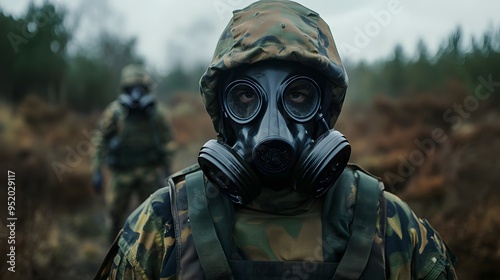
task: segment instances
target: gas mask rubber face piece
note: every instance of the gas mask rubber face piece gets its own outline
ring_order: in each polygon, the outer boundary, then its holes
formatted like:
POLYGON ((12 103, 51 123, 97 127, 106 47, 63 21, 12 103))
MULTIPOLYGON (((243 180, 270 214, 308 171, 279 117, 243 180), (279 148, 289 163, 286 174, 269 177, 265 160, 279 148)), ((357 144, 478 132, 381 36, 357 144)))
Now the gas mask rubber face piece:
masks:
POLYGON ((222 141, 210 140, 201 148, 198 160, 200 166, 210 181, 218 186, 219 190, 235 203, 247 204, 259 195, 262 187, 278 191, 288 187, 306 197, 318 197, 325 193, 336 181, 346 166, 350 155, 350 146, 344 136, 337 131, 330 130, 323 116, 322 108, 330 108, 329 99, 324 97, 320 85, 324 84, 320 76, 295 64, 266 62, 253 65, 233 72, 221 89, 220 100, 224 137, 222 141))
POLYGON ((147 88, 141 85, 138 85, 125 88, 125 92, 121 94, 118 98, 119 102, 130 110, 130 112, 135 112, 144 113, 148 115, 152 112, 155 102, 155 98, 152 94, 148 94, 147 88))

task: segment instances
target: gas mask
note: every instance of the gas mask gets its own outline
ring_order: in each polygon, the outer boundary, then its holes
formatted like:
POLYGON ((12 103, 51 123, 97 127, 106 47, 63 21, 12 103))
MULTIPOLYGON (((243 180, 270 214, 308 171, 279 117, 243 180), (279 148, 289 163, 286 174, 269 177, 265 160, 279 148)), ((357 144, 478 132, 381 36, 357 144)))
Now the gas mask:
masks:
POLYGON ((324 85, 324 81, 310 69, 295 64, 266 62, 233 71, 221 88, 219 102, 223 119, 223 139, 209 141, 201 148, 198 159, 201 168, 210 181, 216 185, 229 199, 238 204, 247 204, 259 195, 262 187, 278 191, 289 187, 305 197, 318 197, 325 193, 336 181, 346 166, 350 156, 350 145, 344 136, 339 132, 329 128, 324 116, 330 114, 322 108, 329 108, 330 99, 324 96, 320 85, 324 85))
POLYGON ((140 85, 135 85, 137 86, 133 86, 125 88, 125 92, 119 95, 118 99, 120 103, 130 110, 131 113, 135 112, 144 113, 148 115, 152 112, 155 102, 155 98, 153 95, 149 94, 147 90, 144 86, 140 85))

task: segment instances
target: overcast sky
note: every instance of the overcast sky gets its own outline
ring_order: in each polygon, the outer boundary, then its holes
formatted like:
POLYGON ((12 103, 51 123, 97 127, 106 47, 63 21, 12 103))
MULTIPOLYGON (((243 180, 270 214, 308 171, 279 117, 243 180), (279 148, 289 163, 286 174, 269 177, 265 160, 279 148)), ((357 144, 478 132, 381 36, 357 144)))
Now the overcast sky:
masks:
MULTIPOLYGON (((423 39, 433 53, 447 36, 460 25, 467 41, 473 36, 479 37, 490 27, 500 28, 500 0, 467 0, 463 1, 449 0, 373 0, 335 1, 303 0, 298 2, 318 12, 330 26, 343 60, 359 61, 360 59, 371 61, 391 55, 395 45, 400 43, 408 54, 413 53, 419 39, 423 39)), ((59 0, 53 1, 68 8, 70 17, 69 22, 73 19, 80 18, 74 45, 85 45, 86 41, 96 37, 100 30, 106 29, 128 37, 134 36, 138 38, 138 53, 147 59, 148 66, 160 72, 168 72, 171 66, 179 62, 188 67, 197 62, 208 63, 214 50, 217 39, 230 18, 232 10, 244 7, 255 1, 237 0, 144 0, 140 1, 126 0, 59 0)), ((27 5, 31 1, 0 0, 0 8, 7 13, 11 13, 15 16, 24 13, 27 5)))

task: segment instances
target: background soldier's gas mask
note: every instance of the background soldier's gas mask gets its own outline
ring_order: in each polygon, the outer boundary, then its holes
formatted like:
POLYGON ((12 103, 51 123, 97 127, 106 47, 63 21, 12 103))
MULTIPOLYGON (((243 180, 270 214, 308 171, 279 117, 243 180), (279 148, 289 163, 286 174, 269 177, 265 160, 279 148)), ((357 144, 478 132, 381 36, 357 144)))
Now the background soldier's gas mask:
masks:
POLYGON ((325 108, 331 108, 329 96, 322 93, 325 80, 313 70, 294 63, 268 61, 245 67, 241 67, 231 72, 219 91, 219 105, 221 109, 223 137, 222 141, 210 140, 201 149, 198 160, 199 164, 210 181, 219 187, 220 191, 225 194, 235 203, 247 204, 259 195, 262 187, 278 191, 288 187, 306 197, 318 197, 325 193, 336 181, 346 166, 350 155, 350 145, 343 135, 334 130, 330 130, 325 118, 329 119, 330 112, 325 108))
POLYGON ((136 85, 134 86, 127 87, 124 89, 124 93, 120 94, 118 98, 119 102, 127 108, 128 108, 131 113, 137 112, 140 113, 144 113, 148 115, 152 112, 155 102, 155 98, 153 95, 149 94, 147 88, 143 85, 136 85))

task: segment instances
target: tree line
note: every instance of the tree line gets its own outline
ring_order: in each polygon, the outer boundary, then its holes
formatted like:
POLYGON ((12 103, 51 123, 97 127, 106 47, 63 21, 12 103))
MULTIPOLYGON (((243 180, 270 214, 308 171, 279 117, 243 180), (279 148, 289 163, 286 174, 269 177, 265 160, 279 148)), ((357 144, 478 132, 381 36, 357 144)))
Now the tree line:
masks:
MULTIPOLYGON (((19 19, 0 11, 0 91, 2 98, 11 103, 18 104, 26 95, 34 94, 38 95, 48 102, 67 105, 77 110, 84 112, 95 109, 100 109, 117 96, 120 70, 124 65, 134 62, 141 63, 145 61, 136 51, 136 38, 128 38, 108 32, 102 32, 92 41, 72 52, 68 52, 68 45, 73 40, 76 27, 69 27, 67 23, 68 12, 64 8, 46 1, 38 5, 31 2, 26 12, 19 19)), ((392 56, 369 63, 365 62, 349 63, 346 67, 350 79, 349 92, 350 102, 369 102, 377 95, 386 95, 392 97, 400 97, 440 87, 448 81, 455 80, 473 92, 479 76, 487 78, 490 74, 493 81, 500 81, 500 28, 491 27, 479 38, 472 37, 468 44, 460 27, 444 40, 436 53, 431 54, 423 40, 418 43, 416 55, 408 56, 401 46, 396 46, 392 56)), ((177 65, 167 75, 155 75, 157 86, 155 90, 160 97, 168 98, 180 91, 198 93, 198 81, 206 66, 201 64, 189 70, 177 65)), ((500 98, 495 97, 494 101, 500 103, 500 98)))
MULTIPOLYGON (((473 93, 480 82, 480 77, 494 81, 500 81, 500 29, 492 26, 479 37, 472 37, 468 43, 464 37, 462 29, 459 27, 442 42, 436 53, 432 54, 423 40, 418 42, 416 55, 408 56, 400 45, 396 46, 391 57, 372 63, 361 62, 353 65, 346 65, 351 82, 348 89, 353 95, 354 100, 363 102, 370 101, 376 95, 384 95, 395 98, 442 88, 450 81, 456 82, 462 85, 466 92, 473 93)), ((497 94, 494 101, 500 103, 500 99, 497 94)))

